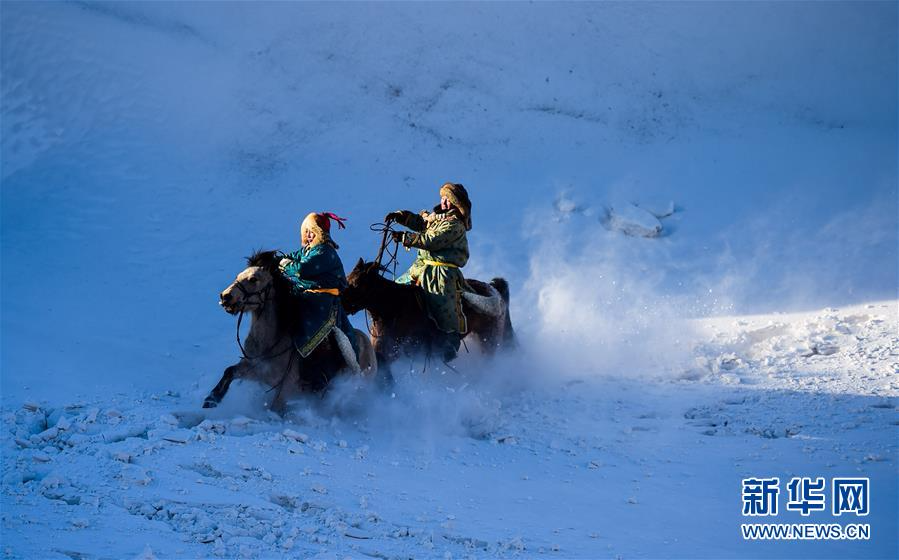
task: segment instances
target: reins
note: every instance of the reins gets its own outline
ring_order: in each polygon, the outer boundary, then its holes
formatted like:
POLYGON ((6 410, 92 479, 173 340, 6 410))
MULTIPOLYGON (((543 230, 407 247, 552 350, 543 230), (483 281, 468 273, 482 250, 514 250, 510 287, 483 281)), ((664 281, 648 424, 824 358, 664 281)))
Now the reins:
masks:
MULTIPOLYGON (((392 251, 389 248, 388 235, 395 230, 391 226, 394 220, 388 220, 385 222, 377 222, 370 225, 370 230, 382 234, 381 240, 375 261, 381 272, 385 272, 390 271, 394 279, 396 278, 396 269, 398 262, 398 258, 399 242, 394 242, 394 247, 392 251), (386 249, 389 259, 387 265, 382 265, 383 256, 386 249), (392 270, 388 267, 393 266, 392 270)), ((370 313, 368 309, 363 308, 367 330, 371 334, 371 326, 369 322, 369 317, 370 313)))
POLYGON ((279 382, 265 392, 268 393, 276 389, 278 390, 272 402, 275 402, 279 398, 285 382, 290 372, 291 366, 293 362, 294 354, 290 354, 287 365, 284 373, 281 378, 279 382))
MULTIPOLYGON (((292 343, 284 350, 278 353, 269 354, 277 345, 277 341, 269 348, 260 354, 252 357, 248 355, 242 343, 240 333, 241 325, 245 310, 239 312, 236 329, 236 339, 244 359, 250 360, 269 359, 283 355, 293 347, 292 343)), ((243 295, 246 302, 252 296, 258 296, 259 310, 263 309, 268 299, 268 296, 272 289, 272 283, 270 283, 264 288, 253 292, 249 292, 243 287, 241 281, 234 284, 243 295)))
POLYGON ((292 342, 282 351, 277 353, 267 354, 269 352, 273 350, 278 343, 276 342, 268 349, 259 355, 250 357, 241 343, 240 330, 243 314, 244 316, 244 311, 240 311, 238 317, 236 333, 236 339, 244 359, 250 360, 269 359, 280 356, 291 350, 293 346, 292 342))
POLYGON ((396 279, 396 269, 398 262, 398 258, 399 242, 394 242, 394 246, 392 251, 390 251, 388 237, 390 233, 396 231, 391 226, 393 222, 391 219, 385 222, 374 223, 370 225, 370 230, 375 232, 382 233, 382 237, 375 261, 382 271, 391 271, 392 276, 396 279), (385 266, 382 261, 385 250, 390 258, 385 266))

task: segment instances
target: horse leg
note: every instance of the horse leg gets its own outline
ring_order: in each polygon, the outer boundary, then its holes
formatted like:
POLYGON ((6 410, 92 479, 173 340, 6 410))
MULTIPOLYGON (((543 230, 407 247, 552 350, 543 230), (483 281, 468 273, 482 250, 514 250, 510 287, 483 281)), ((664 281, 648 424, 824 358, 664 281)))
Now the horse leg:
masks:
MULTIPOLYGON (((300 377, 302 370, 302 358, 297 354, 291 352, 289 356, 285 372, 281 380, 270 390, 275 390, 275 394, 271 401, 267 404, 270 410, 282 417, 287 409, 287 400, 285 396, 285 389, 290 384, 300 387, 300 377)), ((289 390, 286 394, 290 394, 289 390)))
POLYGON ((489 357, 504 349, 515 348, 515 340, 507 308, 501 316, 497 317, 473 313, 469 315, 469 335, 476 338, 485 356, 489 357))
POLYGON ((373 337, 372 344, 377 365, 377 375, 376 379, 378 388, 386 391, 391 390, 395 384, 395 379, 392 373, 392 363, 399 357, 400 351, 400 346, 393 336, 383 336, 373 337))
POLYGON ((387 358, 382 352, 376 352, 375 354, 378 365, 376 375, 376 380, 378 388, 385 391, 390 390, 395 386, 395 380, 391 370, 391 366, 392 360, 387 358))
POLYGON ((282 388, 278 388, 274 397, 271 402, 268 406, 270 410, 274 412, 280 416, 283 416, 287 409, 287 402, 285 398, 283 393, 282 388))
POLYGON ((497 346, 507 350, 513 349, 517 347, 517 342, 511 320, 510 313, 510 294, 508 282, 502 278, 493 278, 490 283, 501 295, 504 305, 504 311, 502 319, 502 325, 497 327, 497 332, 501 333, 502 337, 497 346))
POLYGON ((206 398, 203 404, 203 408, 214 408, 219 404, 226 394, 238 371, 238 365, 232 365, 225 369, 222 377, 218 383, 206 398))
POLYGON ((483 325, 480 331, 475 332, 483 351, 486 356, 493 356, 499 350, 501 337, 500 332, 503 326, 500 318, 493 318, 485 322, 488 324, 483 325))
POLYGON ((356 345, 359 351, 357 357, 357 361, 363 375, 376 375, 378 362, 371 339, 364 333, 358 329, 354 329, 354 333, 356 338, 356 345))

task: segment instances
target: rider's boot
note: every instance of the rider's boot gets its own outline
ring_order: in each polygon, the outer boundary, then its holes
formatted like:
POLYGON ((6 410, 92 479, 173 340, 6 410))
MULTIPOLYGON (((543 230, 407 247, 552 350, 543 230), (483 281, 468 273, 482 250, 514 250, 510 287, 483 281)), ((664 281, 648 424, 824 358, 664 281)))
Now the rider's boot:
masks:
POLYGON ((440 351, 442 358, 445 363, 449 363, 457 357, 459 348, 461 341, 461 337, 459 333, 455 332, 445 332, 441 334, 438 347, 440 351))

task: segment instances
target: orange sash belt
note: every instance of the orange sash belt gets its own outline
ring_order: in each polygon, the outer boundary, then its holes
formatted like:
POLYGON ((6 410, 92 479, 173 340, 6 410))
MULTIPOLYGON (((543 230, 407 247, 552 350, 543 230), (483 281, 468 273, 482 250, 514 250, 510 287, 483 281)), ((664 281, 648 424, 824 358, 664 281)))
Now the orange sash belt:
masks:
POLYGON ((335 296, 339 296, 339 290, 335 288, 323 288, 319 289, 308 289, 304 292, 315 293, 326 293, 335 296))

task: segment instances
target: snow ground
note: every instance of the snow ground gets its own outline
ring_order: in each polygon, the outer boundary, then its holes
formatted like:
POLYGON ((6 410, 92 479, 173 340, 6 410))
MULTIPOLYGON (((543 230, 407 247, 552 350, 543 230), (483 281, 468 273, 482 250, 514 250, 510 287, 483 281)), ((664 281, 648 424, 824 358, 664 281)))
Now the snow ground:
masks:
POLYGON ((3 407, 3 526, 7 558, 198 557, 557 557, 894 557, 897 550, 896 476, 899 332, 896 301, 815 312, 699 320, 693 367, 676 374, 628 377, 540 375, 513 358, 487 367, 469 359, 467 372, 402 375, 391 398, 362 385, 344 384, 323 401, 298 403, 286 419, 259 414, 260 389, 237 387, 216 412, 197 409, 207 387, 163 388, 154 393, 97 396, 55 407, 37 402, 3 407), (870 541, 790 544, 740 542, 740 480, 746 476, 870 476, 873 494, 870 541))
POLYGON ((896 2, 342 4, 316 3, 4 2, 0 2, 0 387, 2 395, 2 549, 9 558, 57 558, 350 556, 755 557, 897 557, 896 347, 899 228, 896 2), (296 248, 298 220, 310 210, 332 210, 351 219, 338 238, 345 264, 373 255, 378 241, 366 228, 391 209, 427 207, 445 179, 465 183, 476 203, 467 276, 510 280, 513 318, 525 352, 487 365, 463 355, 464 374, 403 375, 393 398, 343 385, 325 402, 300 403, 286 420, 261 413, 262 389, 242 384, 207 418, 198 404, 236 354, 233 318, 220 311, 216 299, 254 248, 296 248), (872 477, 871 542, 746 543, 739 539, 739 480, 745 476, 837 476, 849 473, 872 477), (632 208, 658 216, 663 230, 654 239, 632 238, 602 224, 606 208, 632 208))

